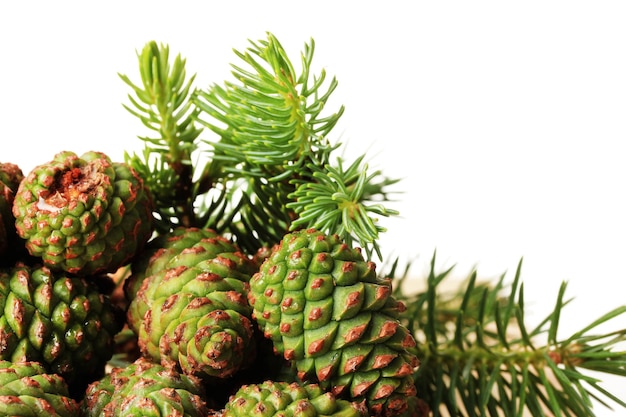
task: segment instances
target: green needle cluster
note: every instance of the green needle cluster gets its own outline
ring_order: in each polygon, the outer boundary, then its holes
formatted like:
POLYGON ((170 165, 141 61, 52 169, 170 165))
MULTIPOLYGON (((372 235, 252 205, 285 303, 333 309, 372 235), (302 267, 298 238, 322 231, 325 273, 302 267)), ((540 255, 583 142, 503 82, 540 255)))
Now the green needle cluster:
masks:
POLYGON ((399 214, 381 204, 388 199, 388 188, 398 181, 384 177, 380 171, 370 172, 360 156, 346 168, 338 153, 342 143, 331 141, 328 136, 343 114, 343 107, 327 115, 326 104, 338 85, 337 79, 328 80, 325 71, 315 75, 311 70, 315 46, 313 40, 304 46, 298 72, 275 35, 268 34, 267 39, 254 42, 244 51, 234 51, 239 63, 232 66, 233 80, 203 88, 191 87, 196 76, 186 77, 185 60, 178 56, 170 64, 168 47, 150 41, 138 55, 141 83, 133 83, 127 75, 120 76, 132 89, 126 108, 153 132, 153 136, 139 136, 146 143, 142 155, 126 155, 127 161, 143 176, 154 195, 158 230, 163 233, 177 226, 210 228, 233 238, 244 249, 250 252, 274 245, 290 230, 313 227, 338 234, 346 240, 360 244, 370 254, 374 251, 381 256, 376 241, 385 228, 378 223, 379 218, 399 214))
POLYGON ((420 366, 414 377, 418 391, 431 406, 434 415, 475 416, 521 416, 530 414, 534 416, 593 416, 593 399, 607 406, 616 405, 626 407, 626 402, 604 388, 599 377, 602 373, 626 376, 626 351, 620 349, 626 339, 626 328, 606 334, 600 332, 598 327, 623 318, 626 306, 614 309, 567 338, 558 338, 559 324, 563 308, 569 303, 565 298, 566 283, 562 284, 552 311, 534 327, 527 327, 520 261, 512 282, 507 286, 504 274, 496 281, 479 282, 476 270, 454 291, 446 291, 453 268, 437 273, 433 256, 425 292, 411 293, 402 290, 405 274, 397 274, 396 296, 407 304, 404 321, 418 339, 420 366))

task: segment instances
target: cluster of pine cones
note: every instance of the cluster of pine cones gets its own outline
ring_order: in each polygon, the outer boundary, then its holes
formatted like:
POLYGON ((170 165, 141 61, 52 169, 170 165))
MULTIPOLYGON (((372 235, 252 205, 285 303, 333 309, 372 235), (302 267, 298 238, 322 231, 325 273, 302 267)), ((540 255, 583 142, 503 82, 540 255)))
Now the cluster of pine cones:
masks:
POLYGON ((428 414, 416 393, 413 377, 418 366, 415 337, 397 319, 405 306, 392 295, 391 280, 377 276, 375 264, 364 259, 359 248, 352 248, 335 236, 312 230, 288 232, 277 246, 251 254, 243 253, 236 244, 212 230, 180 226, 163 235, 154 233, 151 195, 141 178, 128 164, 113 161, 101 152, 89 152, 79 156, 70 151, 58 154, 26 175, 13 163, 0 163, 0 415, 7 416, 352 416, 416 417, 428 414))

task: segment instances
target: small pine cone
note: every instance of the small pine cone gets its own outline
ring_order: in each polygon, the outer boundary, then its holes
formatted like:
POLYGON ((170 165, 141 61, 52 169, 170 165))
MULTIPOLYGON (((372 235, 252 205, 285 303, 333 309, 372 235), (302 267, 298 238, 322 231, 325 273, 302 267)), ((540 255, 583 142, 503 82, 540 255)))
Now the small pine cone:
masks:
MULTIPOLYGON (((156 272, 141 279, 142 284, 130 304, 127 312, 129 327, 137 333, 139 346, 143 355, 168 366, 178 366, 184 373, 210 379, 228 377, 251 364, 255 356, 254 328, 251 318, 251 309, 247 301, 249 274, 252 261, 243 255, 236 246, 211 231, 199 234, 192 230, 197 239, 188 239, 189 247, 181 248, 173 258, 168 250, 152 258, 150 265, 160 265, 147 270, 156 272), (163 263, 163 256, 170 260, 163 263)), ((180 238, 179 231, 175 231, 176 239, 180 238)))
POLYGON ((101 376, 107 361, 112 357, 114 335, 122 328, 121 315, 97 289, 83 279, 52 272, 46 267, 31 267, 24 265, 17 265, 11 268, 0 270, 0 359, 15 362, 36 361, 41 363, 49 372, 61 375, 70 385, 87 383, 101 376))
POLYGON ((8 188, 14 192, 16 192, 18 188, 20 183, 24 177, 23 173, 21 169, 18 165, 11 163, 0 163, 0 182, 4 183, 8 188))
POLYGON ((23 243, 17 235, 15 227, 15 219, 12 213, 12 207, 15 194, 23 177, 22 171, 17 165, 9 163, 0 163, 0 264, 5 265, 10 265, 15 261, 20 253, 18 249, 23 249, 23 243))
POLYGON ((66 383, 59 375, 47 373, 45 369, 41 364, 34 362, 13 362, 0 360, 0 415, 5 416, 80 417, 80 408, 77 402, 69 396, 68 387, 66 383))
POLYGON ((184 375, 171 368, 167 368, 151 362, 144 358, 139 358, 128 366, 121 368, 115 368, 100 380, 92 383, 87 388, 82 404, 83 416, 88 417, 96 417, 105 416, 109 417, 156 416, 183 417, 205 417, 209 412, 204 397, 204 392, 200 381, 193 377, 184 375))
POLYGON ((220 416, 225 417, 294 417, 298 416, 317 417, 367 417, 367 408, 361 403, 357 403, 335 398, 333 394, 325 391, 315 384, 307 384, 266 381, 259 384, 244 385, 231 397, 220 416))
POLYGON ((301 380, 317 382, 325 389, 331 389, 336 395, 355 400, 365 400, 373 416, 399 416, 408 409, 407 398, 417 395, 413 375, 418 364, 416 341, 405 326, 398 321, 399 313, 406 307, 392 296, 391 280, 377 276, 374 263, 365 261, 358 248, 351 248, 335 235, 330 236, 315 230, 304 230, 288 234, 283 238, 250 281, 249 301, 253 308, 253 315, 266 337, 272 340, 276 352, 293 362, 301 380))
POLYGON ((56 154, 52 161, 35 167, 21 182, 13 203, 12 211, 15 217, 17 233, 26 241, 26 247, 31 255, 41 258, 46 266, 54 270, 62 270, 73 274, 85 276, 105 272, 113 272, 130 261, 135 254, 140 251, 152 234, 152 201, 148 190, 137 173, 128 164, 112 162, 108 156, 99 152, 88 152, 79 157, 75 153, 67 151, 56 154))

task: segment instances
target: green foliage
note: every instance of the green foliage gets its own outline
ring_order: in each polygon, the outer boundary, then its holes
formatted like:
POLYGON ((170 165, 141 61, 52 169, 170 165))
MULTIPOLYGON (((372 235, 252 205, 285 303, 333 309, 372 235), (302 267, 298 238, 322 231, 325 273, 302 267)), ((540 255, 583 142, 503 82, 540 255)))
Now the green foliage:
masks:
POLYGON ((302 73, 298 75, 281 44, 270 33, 267 40, 255 42, 244 52, 234 51, 242 63, 233 66, 232 74, 236 81, 213 85, 206 90, 198 91, 195 100, 201 112, 198 121, 218 135, 218 141, 207 142, 213 148, 211 159, 220 166, 227 188, 239 190, 239 194, 229 194, 230 199, 224 202, 237 207, 238 213, 225 229, 235 235, 240 245, 251 251, 260 246, 273 244, 292 228, 294 214, 288 205, 296 188, 292 180, 312 181, 311 168, 325 165, 336 146, 332 146, 325 136, 337 122, 343 112, 343 107, 330 116, 320 117, 326 102, 338 84, 333 78, 327 87, 325 83, 326 76, 324 70, 319 77, 311 76, 311 66, 315 44, 305 45, 302 57, 302 73))
POLYGON ((387 188, 398 181, 383 177, 379 170, 368 174, 360 158, 345 170, 339 157, 337 166, 332 165, 331 158, 342 145, 326 138, 343 114, 343 106, 330 115, 324 112, 326 104, 338 84, 335 78, 328 80, 324 70, 314 76, 312 69, 314 42, 305 45, 301 57, 301 70, 297 71, 280 43, 271 33, 266 40, 252 42, 244 52, 234 51, 240 63, 231 67, 234 80, 200 89, 191 87, 195 76, 186 79, 185 60, 178 56, 170 65, 168 47, 150 41, 139 55, 141 85, 136 85, 125 75, 120 76, 132 89, 130 104, 125 107, 156 135, 139 137, 147 144, 142 155, 125 156, 127 160, 145 178, 155 198, 159 233, 169 230, 175 225, 207 227, 232 237, 242 248, 251 253, 277 243, 287 231, 312 227, 338 234, 347 240, 359 244, 370 254, 382 255, 375 241, 385 229, 378 224, 378 217, 396 215, 396 211, 383 207, 388 195, 387 188), (310 214, 323 209, 328 215, 320 219, 310 214), (200 137, 206 131, 214 133, 212 137, 200 137))
POLYGON ((521 281, 521 261, 509 289, 505 284, 503 274, 497 281, 478 282, 476 270, 452 292, 441 290, 447 283, 453 268, 437 273, 433 256, 425 292, 407 294, 402 288, 407 275, 397 274, 394 267, 391 274, 399 275, 395 288, 396 296, 408 305, 403 319, 417 337, 421 364, 415 376, 418 395, 430 405, 434 415, 475 416, 520 416, 529 414, 533 416, 594 416, 592 398, 609 407, 611 402, 626 408, 626 402, 604 389, 598 376, 602 374, 626 375, 626 352, 618 349, 626 340, 626 328, 606 334, 594 334, 598 327, 626 315, 626 306, 614 309, 567 338, 558 339, 558 329, 562 311, 568 301, 564 299, 566 284, 562 284, 552 312, 534 328, 528 328, 526 324, 523 285, 521 281))
MULTIPOLYGON (((244 51, 234 51, 239 63, 232 65, 233 80, 201 89, 193 86, 195 76, 187 77, 184 59, 178 56, 171 62, 168 47, 150 41, 138 55, 140 82, 134 84, 126 74, 119 77, 132 89, 126 109, 141 121, 150 134, 139 137, 146 144, 142 153, 124 156, 145 180, 154 195, 158 234, 178 225, 208 227, 231 238, 250 254, 279 242, 287 231, 314 227, 364 248, 368 257, 382 257, 377 241, 384 230, 378 219, 399 214, 387 206, 390 201, 390 188, 398 182, 377 171, 369 171, 364 155, 351 162, 336 156, 342 144, 328 139, 344 111, 343 106, 328 114, 325 107, 338 85, 336 78, 328 79, 324 71, 313 75, 314 41, 304 45, 298 71, 277 39, 270 33, 266 39, 254 42, 244 51)), ((417 338, 422 363, 415 375, 419 398, 430 406, 434 415, 475 416, 519 416, 526 412, 534 416, 593 416, 592 400, 626 406, 625 402, 603 388, 597 375, 610 374, 626 377, 626 353, 615 349, 626 340, 626 329, 604 335, 598 327, 625 314, 626 306, 613 310, 566 339, 557 338, 562 310, 568 302, 564 297, 566 285, 561 288, 553 311, 536 327, 526 328, 521 264, 508 291, 503 276, 495 282, 480 283, 475 271, 457 291, 447 292, 441 289, 453 268, 436 273, 434 256, 425 292, 411 293, 402 290, 411 265, 401 275, 395 262, 389 276, 396 276, 395 297, 407 304, 402 319, 417 338)))
POLYGON ((376 222, 377 216, 398 215, 397 211, 387 208, 379 202, 373 201, 376 197, 382 196, 387 200, 386 188, 398 181, 382 177, 380 170, 369 174, 367 165, 362 165, 364 155, 355 160, 350 166, 344 168, 342 159, 338 158, 336 167, 329 164, 322 167, 314 166, 310 167, 314 181, 295 180, 291 183, 296 184, 296 190, 289 195, 294 201, 286 203, 286 207, 294 210, 298 217, 292 222, 292 227, 306 227, 312 224, 318 229, 330 233, 336 233, 345 237, 345 241, 352 246, 358 245, 366 249, 368 257, 372 256, 371 249, 375 250, 379 258, 383 259, 377 241, 381 232, 387 231, 376 222))
POLYGON ((149 41, 138 55, 141 85, 134 84, 128 76, 120 74, 121 79, 131 88, 133 94, 127 95, 131 104, 123 106, 136 117, 152 132, 152 136, 139 136, 145 144, 142 156, 125 154, 126 161, 130 163, 145 180, 152 192, 155 202, 158 225, 161 232, 168 230, 175 224, 184 223, 194 216, 193 204, 197 193, 192 182, 193 175, 192 156, 198 152, 197 140, 202 130, 194 126, 194 116, 197 112, 189 99, 194 78, 186 79, 185 60, 179 55, 170 63, 168 46, 149 41))
POLYGON ((311 67, 314 51, 314 42, 305 45, 302 57, 302 72, 298 75, 282 46, 274 36, 269 34, 267 40, 255 42, 244 52, 235 51, 236 56, 242 61, 241 65, 233 65, 232 73, 237 82, 225 82, 223 86, 215 84, 208 89, 197 93, 197 105, 202 111, 200 122, 218 134, 220 140, 212 144, 215 148, 213 159, 224 160, 224 169, 237 175, 245 175, 273 181, 280 181, 298 176, 307 170, 305 164, 311 161, 318 165, 326 163, 333 148, 326 137, 343 113, 343 106, 335 113, 325 117, 321 116, 327 101, 337 86, 337 81, 333 78, 327 87, 325 70, 318 76, 311 75, 311 67), (207 120, 202 116, 211 116, 207 120))

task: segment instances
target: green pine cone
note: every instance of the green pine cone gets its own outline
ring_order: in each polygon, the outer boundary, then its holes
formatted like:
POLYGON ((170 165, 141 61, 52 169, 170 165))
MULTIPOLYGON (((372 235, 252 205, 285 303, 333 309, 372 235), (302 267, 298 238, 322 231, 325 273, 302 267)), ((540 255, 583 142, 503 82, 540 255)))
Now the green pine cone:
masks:
POLYGON ((4 255, 9 247, 8 236, 4 223, 3 218, 1 213, 0 215, 0 256, 4 255))
POLYGON ((18 234, 26 240, 26 246, 31 255, 41 258, 45 265, 55 270, 61 270, 84 276, 104 272, 112 272, 124 265, 143 247, 152 234, 152 201, 149 192, 136 172, 128 164, 112 162, 108 156, 99 152, 88 152, 79 157, 73 152, 65 151, 57 154, 52 161, 35 167, 20 184, 12 207, 18 234))
MULTIPOLYGON (((162 263, 158 256, 151 261, 160 267, 147 269, 155 272, 142 280, 142 284, 129 306, 127 315, 130 328, 137 332, 139 347, 143 355, 168 366, 179 366, 184 373, 204 377, 226 378, 250 365, 255 358, 254 328, 251 318, 251 309, 247 301, 248 285, 253 266, 252 261, 240 252, 236 246, 212 231, 201 233, 191 229, 196 238, 186 240, 190 246, 181 250, 167 262, 162 263)), ((177 234, 181 231, 175 231, 173 239, 178 239, 177 234)), ((170 257, 171 253, 165 251, 163 256, 170 257)))
POLYGON ((34 361, 41 362, 48 372, 61 375, 69 384, 90 382, 102 374, 106 363, 112 357, 113 337, 122 327, 119 315, 105 297, 99 293, 97 289, 82 279, 52 272, 46 267, 31 267, 23 265, 16 266, 0 270, 0 359, 15 362, 34 361))
POLYGON ((4 183, 10 189, 14 192, 18 189, 20 182, 23 180, 24 176, 22 171, 18 165, 11 163, 0 163, 0 182, 4 183))
POLYGON ((298 417, 302 416, 311 417, 367 417, 367 409, 363 404, 335 398, 333 394, 322 389, 319 385, 267 381, 262 383, 242 386, 231 398, 220 415, 224 417, 298 417))
POLYGON ((24 176, 21 170, 17 165, 10 163, 0 163, 0 264, 5 265, 13 264, 13 260, 17 258, 19 251, 19 247, 23 247, 23 244, 17 235, 15 227, 15 219, 12 213, 12 207, 15 193, 18 188, 20 183, 24 176))
POLYGON ((11 228, 14 223, 14 219, 12 215, 11 210, 13 199, 13 194, 9 188, 4 183, 0 181, 0 256, 4 257, 4 256, 8 251, 10 247, 11 228))
POLYGON ((315 230, 304 230, 286 235, 251 280, 249 299, 254 311, 253 316, 266 336, 273 341, 276 352, 293 361, 300 379, 317 382, 325 389, 331 389, 335 395, 357 400, 365 399, 372 414, 384 416, 400 415, 407 410, 407 397, 415 396, 416 390, 413 380, 413 374, 418 364, 415 338, 398 320, 398 314, 406 307, 392 296, 391 280, 378 277, 373 262, 365 261, 359 249, 349 247, 335 235, 329 236, 315 230))
POLYGON ((131 364, 122 368, 115 368, 100 380, 93 383, 88 386, 82 405, 83 415, 87 417, 161 416, 176 417, 205 417, 209 411, 204 399, 204 392, 200 381, 193 377, 184 375, 171 368, 164 367, 159 364, 152 363, 144 358, 140 358, 131 364))
POLYGON ((69 396, 67 383, 57 374, 48 374, 43 366, 36 362, 14 362, 0 360, 0 415, 7 416, 77 417, 81 415, 78 403, 69 396))
MULTIPOLYGON (((213 230, 190 227, 177 227, 168 233, 159 235, 149 241, 145 247, 132 263, 132 274, 124 283, 124 292, 126 297, 129 302, 133 300, 145 277, 163 269, 171 259, 180 254, 182 250, 187 249, 195 245, 200 244, 204 245, 206 250, 215 255, 221 252, 235 251, 239 249, 232 246, 232 244, 223 238, 219 238, 217 233, 213 230)), ((253 273, 251 269, 250 274, 253 273)))

